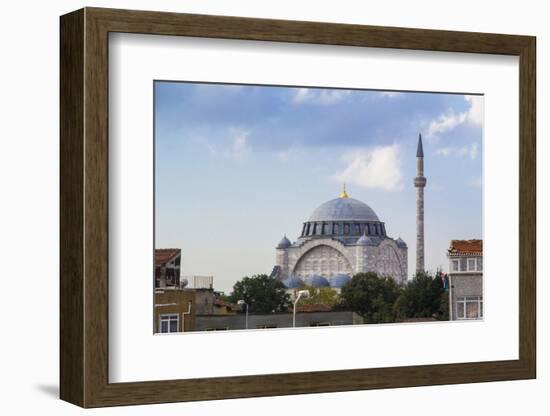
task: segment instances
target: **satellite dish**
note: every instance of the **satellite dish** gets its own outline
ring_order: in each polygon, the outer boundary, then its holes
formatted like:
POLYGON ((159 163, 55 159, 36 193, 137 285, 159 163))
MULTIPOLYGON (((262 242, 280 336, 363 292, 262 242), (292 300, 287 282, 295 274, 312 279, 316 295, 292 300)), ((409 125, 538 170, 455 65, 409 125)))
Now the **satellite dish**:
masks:
POLYGON ((188 284, 188 280, 184 278, 180 280, 180 286, 181 288, 185 288, 188 284))

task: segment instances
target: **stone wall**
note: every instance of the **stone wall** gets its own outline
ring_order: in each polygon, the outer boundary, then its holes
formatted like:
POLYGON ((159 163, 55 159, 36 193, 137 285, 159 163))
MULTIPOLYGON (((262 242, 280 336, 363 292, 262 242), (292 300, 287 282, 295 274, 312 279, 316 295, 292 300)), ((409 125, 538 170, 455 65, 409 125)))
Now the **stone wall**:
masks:
POLYGON ((408 272, 407 255, 407 248, 398 246, 394 239, 384 238, 378 246, 367 246, 345 245, 334 239, 317 239, 311 240, 297 247, 290 247, 286 249, 277 249, 276 260, 277 264, 281 269, 281 278, 284 279, 292 274, 303 278, 309 275, 320 275, 328 278, 343 273, 351 275, 362 272, 375 272, 381 275, 391 276, 400 283, 406 280, 408 272))
MULTIPOLYGON (((296 326, 299 327, 344 325, 363 324, 363 319, 355 313, 350 311, 341 311, 337 312, 304 312, 296 314, 296 326)), ((219 330, 234 330, 245 329, 245 314, 232 315, 204 316, 199 315, 195 317, 195 331, 219 330)), ((292 327, 293 313, 280 313, 278 314, 264 314, 260 315, 250 314, 248 318, 248 329, 277 328, 285 328, 292 327)))
POLYGON ((457 320, 457 307, 456 302, 459 297, 479 296, 482 297, 483 293, 482 274, 477 273, 473 274, 463 273, 457 273, 455 274, 451 274, 452 296, 453 314, 452 312, 453 320, 457 320))

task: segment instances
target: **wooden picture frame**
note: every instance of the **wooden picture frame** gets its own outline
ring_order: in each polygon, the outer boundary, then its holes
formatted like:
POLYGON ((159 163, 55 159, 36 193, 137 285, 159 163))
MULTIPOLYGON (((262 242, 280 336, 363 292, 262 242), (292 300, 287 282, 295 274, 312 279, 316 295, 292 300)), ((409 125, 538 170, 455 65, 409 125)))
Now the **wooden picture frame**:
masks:
POLYGON ((60 112, 61 167, 60 232, 60 395, 62 399, 83 407, 92 407, 329 392, 536 378, 536 132, 536 56, 536 41, 534 37, 524 36, 337 24, 92 8, 85 8, 60 17, 60 61, 61 71, 60 112), (507 55, 518 56, 520 69, 519 92, 520 217, 519 288, 519 360, 514 360, 297 373, 126 383, 109 383, 108 374, 108 115, 108 36, 111 32, 303 43, 507 55))

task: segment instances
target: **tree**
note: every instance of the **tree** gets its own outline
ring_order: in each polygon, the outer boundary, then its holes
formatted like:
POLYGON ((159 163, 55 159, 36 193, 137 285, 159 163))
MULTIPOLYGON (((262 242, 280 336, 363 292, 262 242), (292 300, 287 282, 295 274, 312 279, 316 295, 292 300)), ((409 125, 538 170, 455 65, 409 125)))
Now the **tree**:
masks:
POLYGON ((438 319, 448 319, 448 311, 446 314, 444 310, 449 308, 445 306, 446 296, 439 274, 434 277, 426 273, 418 273, 403 289, 395 304, 395 313, 400 319, 407 318, 419 318, 432 317, 438 319))
POLYGON ((396 318, 393 306, 400 293, 400 288, 392 277, 380 277, 374 272, 358 273, 353 277, 350 282, 343 287, 340 294, 341 302, 339 308, 350 310, 357 313, 363 317, 366 323, 380 323, 395 322, 396 318))
POLYGON ((436 319, 444 321, 448 321, 449 319, 449 295, 447 291, 443 291, 441 295, 441 300, 439 310, 436 319))
POLYGON ((287 310, 290 304, 290 297, 286 292, 285 287, 281 281, 272 278, 264 274, 245 277, 233 285, 233 291, 229 297, 231 302, 237 303, 240 300, 244 300, 247 304, 250 313, 261 313, 282 312, 287 310))
POLYGON ((329 287, 316 288, 308 286, 303 287, 309 291, 310 296, 300 301, 300 303, 305 304, 318 304, 327 305, 331 307, 335 306, 339 301, 339 297, 337 291, 329 287))

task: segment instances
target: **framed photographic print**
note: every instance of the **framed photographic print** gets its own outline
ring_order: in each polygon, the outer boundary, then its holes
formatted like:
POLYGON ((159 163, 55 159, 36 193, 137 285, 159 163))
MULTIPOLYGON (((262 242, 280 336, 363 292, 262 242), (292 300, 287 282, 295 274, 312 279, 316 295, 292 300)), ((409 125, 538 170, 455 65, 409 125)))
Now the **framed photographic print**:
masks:
POLYGON ((85 8, 61 17, 61 398, 84 407, 91 407, 522 379, 536 376, 535 291, 535 113, 535 37, 137 11, 85 8))

